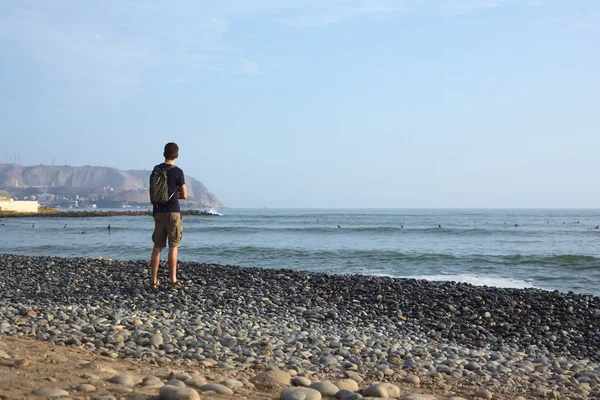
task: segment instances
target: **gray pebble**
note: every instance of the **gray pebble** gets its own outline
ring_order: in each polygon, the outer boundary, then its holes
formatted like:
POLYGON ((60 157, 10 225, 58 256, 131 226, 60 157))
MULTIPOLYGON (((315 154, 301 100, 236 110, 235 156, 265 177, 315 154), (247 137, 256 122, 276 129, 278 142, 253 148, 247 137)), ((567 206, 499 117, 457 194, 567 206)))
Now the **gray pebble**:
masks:
POLYGON ((207 383, 204 379, 200 378, 198 378, 194 379, 186 380, 185 383, 186 385, 194 387, 199 388, 203 386, 207 383))
POLYGON ((283 389, 280 395, 280 400, 297 400, 301 399, 310 400, 321 400, 322 396, 320 392, 314 389, 302 387, 291 387, 283 389), (302 395, 295 394, 297 393, 302 393, 302 395), (301 396, 304 395, 304 397, 301 396))
POLYGON ((244 387, 244 383, 232 378, 227 378, 219 383, 231 389, 236 389, 244 387))
POLYGON ((424 394, 409 393, 404 395, 403 394, 402 400, 438 400, 438 398, 432 395, 424 394))
POLYGON ((493 397, 493 395, 489 390, 485 389, 480 389, 475 392, 475 397, 482 398, 482 399, 491 400, 493 397))
POLYGON ((200 387, 199 389, 203 392, 207 391, 211 391, 216 393, 219 394, 228 395, 232 395, 233 391, 228 387, 221 384, 217 384, 213 383, 211 384, 206 384, 200 387))
POLYGON ((309 387, 318 391, 324 396, 335 396, 339 390, 339 388, 331 382, 329 381, 322 381, 320 382, 316 382, 312 383, 309 387))
POLYGON ((387 397, 391 398, 400 396, 400 389, 396 385, 389 383, 379 383, 368 386, 363 392, 363 396, 368 397, 387 397))
POLYGON ((310 379, 302 376, 296 376, 292 378, 292 384, 295 386, 305 387, 309 387, 312 383, 310 379))
POLYGON ((69 396, 68 392, 62 389, 58 388, 45 388, 33 391, 33 394, 37 396, 49 398, 67 397, 69 396))
POLYGON ((178 387, 182 387, 181 388, 185 387, 185 383, 177 379, 170 379, 164 384, 167 385, 178 387))
POLYGON ((358 393, 345 389, 341 389, 336 395, 335 397, 340 400, 358 400, 363 399, 363 396, 358 393))
POLYGON ((157 347, 163 344, 163 338, 162 334, 158 333, 151 336, 149 343, 154 346, 157 347))
POLYGON ((90 384, 81 384, 77 386, 76 386, 75 390, 86 393, 88 392, 92 392, 96 391, 96 387, 90 384))
POLYGON ((131 388, 135 386, 136 384, 136 380, 131 376, 127 374, 123 374, 115 376, 114 376, 108 379, 108 382, 115 384, 121 385, 125 387, 129 387, 131 388))

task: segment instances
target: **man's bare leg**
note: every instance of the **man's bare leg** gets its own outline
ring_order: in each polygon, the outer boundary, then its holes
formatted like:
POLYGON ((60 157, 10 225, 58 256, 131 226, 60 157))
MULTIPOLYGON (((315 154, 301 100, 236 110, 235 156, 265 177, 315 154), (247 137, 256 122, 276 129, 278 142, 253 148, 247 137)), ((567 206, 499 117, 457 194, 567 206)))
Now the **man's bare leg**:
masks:
POLYGON ((162 248, 153 248, 151 258, 151 278, 152 280, 151 283, 153 287, 158 281, 158 270, 160 262, 160 259, 162 248))
POLYGON ((168 255, 169 277, 169 282, 173 283, 177 281, 176 275, 178 256, 178 248, 176 247, 170 247, 169 250, 168 255))

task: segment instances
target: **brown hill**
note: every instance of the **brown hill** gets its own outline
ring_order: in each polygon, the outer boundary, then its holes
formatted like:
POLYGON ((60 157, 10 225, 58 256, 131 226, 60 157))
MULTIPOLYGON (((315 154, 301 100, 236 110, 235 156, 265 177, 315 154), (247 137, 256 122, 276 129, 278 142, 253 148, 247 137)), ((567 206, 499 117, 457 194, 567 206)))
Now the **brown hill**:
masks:
MULTIPOLYGON (((20 191, 24 188, 39 188, 36 192, 69 193, 77 192, 80 194, 96 192, 100 190, 108 189, 111 193, 110 198, 117 200, 143 202, 149 202, 147 188, 150 171, 140 170, 132 170, 126 171, 114 168, 89 166, 78 167, 72 166, 50 166, 46 165, 24 166, 13 164, 0 164, 0 188, 12 192, 16 190, 20 191)), ((199 181, 192 177, 186 175, 186 185, 188 189, 188 199, 203 207, 223 207, 222 203, 199 181)))

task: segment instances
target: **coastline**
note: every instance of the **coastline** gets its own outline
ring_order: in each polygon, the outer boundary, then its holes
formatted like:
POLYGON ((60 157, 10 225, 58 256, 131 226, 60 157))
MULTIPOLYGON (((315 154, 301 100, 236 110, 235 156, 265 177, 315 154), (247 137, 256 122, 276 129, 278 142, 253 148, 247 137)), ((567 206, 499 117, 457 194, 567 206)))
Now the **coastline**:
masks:
MULTIPOLYGON (((56 217, 75 218, 102 217, 134 216, 152 216, 152 210, 140 211, 111 211, 67 211, 32 213, 0 212, 0 219, 5 218, 58 218, 56 217)), ((217 214, 211 213, 206 211, 196 210, 181 210, 181 215, 219 216, 217 214)))
POLYGON ((184 262, 179 265, 179 280, 189 287, 185 292, 166 289, 166 267, 160 267, 162 286, 156 292, 149 289, 147 261, 117 261, 0 255, 0 334, 35 339, 60 345, 78 346, 92 353, 112 358, 129 358, 179 368, 193 368, 199 365, 217 367, 223 370, 262 370, 272 367, 316 377, 362 376, 362 389, 369 383, 388 381, 416 389, 430 388, 441 399, 484 391, 496 398, 514 398, 519 395, 529 398, 588 398, 597 394, 600 383, 600 297, 531 289, 504 289, 459 283, 354 275, 330 275, 300 271, 250 268, 184 262))

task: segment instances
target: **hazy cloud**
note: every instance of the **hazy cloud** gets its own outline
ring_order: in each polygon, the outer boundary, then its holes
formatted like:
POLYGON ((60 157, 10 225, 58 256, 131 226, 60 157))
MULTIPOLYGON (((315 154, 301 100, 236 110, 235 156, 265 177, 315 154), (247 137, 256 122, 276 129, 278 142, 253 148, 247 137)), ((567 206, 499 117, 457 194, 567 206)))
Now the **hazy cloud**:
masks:
MULTIPOLYGON (((455 14, 468 12, 480 8, 496 7, 509 3, 525 3, 525 0, 373 0, 224 0, 218 2, 183 0, 157 0, 152 2, 109 0, 102 1, 88 0, 24 0, 0 3, 0 44, 4 43, 43 66, 49 79, 58 81, 74 88, 93 90, 109 98, 118 99, 134 93, 142 86, 145 74, 154 72, 165 82, 179 82, 192 79, 203 71, 231 71, 247 74, 257 74, 261 72, 257 62, 240 56, 242 50, 222 39, 229 30, 232 17, 242 14, 263 15, 295 29, 323 26, 365 16, 386 17, 416 12, 436 14, 442 13, 455 14)), ((542 0, 527 0, 528 3, 542 0)))
POLYGON ((239 73, 244 74, 260 74, 261 72, 259 67, 257 63, 253 61, 249 60, 245 58, 240 59, 240 67, 238 70, 239 73))
POLYGON ((561 25, 570 30, 600 30, 600 10, 589 10, 575 13, 575 14, 558 17, 546 22, 557 23, 561 25))

